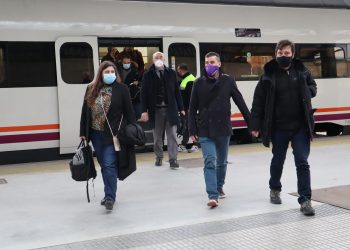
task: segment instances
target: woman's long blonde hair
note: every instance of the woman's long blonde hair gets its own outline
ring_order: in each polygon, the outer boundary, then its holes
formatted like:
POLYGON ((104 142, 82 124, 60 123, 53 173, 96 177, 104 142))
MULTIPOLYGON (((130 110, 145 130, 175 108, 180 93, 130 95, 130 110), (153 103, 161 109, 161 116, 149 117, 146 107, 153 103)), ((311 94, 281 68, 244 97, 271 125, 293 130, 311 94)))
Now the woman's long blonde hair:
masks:
POLYGON ((121 79, 118 72, 116 67, 114 63, 109 61, 105 61, 101 63, 98 70, 96 78, 89 84, 87 94, 85 98, 89 107, 91 107, 95 101, 95 100, 98 96, 99 92, 103 86, 104 85, 102 71, 109 67, 113 67, 115 71, 117 79, 116 77, 116 79, 118 83, 121 83, 121 79))

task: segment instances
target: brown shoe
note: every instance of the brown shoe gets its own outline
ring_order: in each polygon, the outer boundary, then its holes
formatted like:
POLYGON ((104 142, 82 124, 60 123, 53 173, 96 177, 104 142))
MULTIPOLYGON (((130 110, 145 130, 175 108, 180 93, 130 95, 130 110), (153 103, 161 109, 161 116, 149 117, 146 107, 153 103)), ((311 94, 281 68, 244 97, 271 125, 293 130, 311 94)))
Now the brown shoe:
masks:
POLYGON ((222 187, 220 188, 218 188, 219 195, 219 199, 222 199, 226 197, 226 194, 224 192, 222 187))
POLYGON ((218 206, 218 201, 215 199, 210 199, 207 204, 209 206, 212 208, 214 208, 218 206))

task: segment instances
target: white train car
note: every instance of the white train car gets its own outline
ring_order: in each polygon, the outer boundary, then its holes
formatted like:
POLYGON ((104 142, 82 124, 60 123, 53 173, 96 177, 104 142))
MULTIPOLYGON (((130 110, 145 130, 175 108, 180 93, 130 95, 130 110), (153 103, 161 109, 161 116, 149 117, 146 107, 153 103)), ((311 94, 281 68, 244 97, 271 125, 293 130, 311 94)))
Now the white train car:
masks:
MULTIPOLYGON (((79 140, 79 124, 82 101, 86 86, 86 78, 93 79, 102 56, 106 54, 107 48, 112 47, 121 50, 126 47, 133 47, 141 52, 145 63, 145 69, 150 65, 152 53, 158 50, 164 51, 171 68, 182 62, 188 63, 192 72, 199 77, 206 52, 215 51, 221 54, 224 72, 235 76, 239 87, 249 107, 251 107, 253 93, 264 64, 273 57, 275 43, 282 39, 289 39, 297 43, 296 54, 310 69, 318 84, 318 95, 313 101, 316 112, 317 129, 323 129, 330 135, 340 134, 344 126, 350 125, 350 66, 350 10, 344 9, 275 7, 154 2, 136 1, 78 0, 72 1, 40 0, 0 0, 0 164, 29 161, 48 160, 63 154, 74 152, 79 140)), ((236 107, 232 105, 232 125, 235 130, 246 126, 236 107)))

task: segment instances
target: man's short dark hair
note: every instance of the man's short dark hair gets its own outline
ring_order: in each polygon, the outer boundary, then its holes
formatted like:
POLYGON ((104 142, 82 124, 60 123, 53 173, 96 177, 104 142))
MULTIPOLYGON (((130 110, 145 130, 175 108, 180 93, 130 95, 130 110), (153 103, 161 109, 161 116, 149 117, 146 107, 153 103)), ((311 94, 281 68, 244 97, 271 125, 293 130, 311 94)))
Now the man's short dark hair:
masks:
POLYGON ((178 66, 179 69, 186 71, 188 71, 188 68, 187 64, 183 63, 180 63, 178 66))
POLYGON ((107 49, 108 53, 112 52, 112 49, 115 47, 108 47, 107 49))
POLYGON ((287 46, 290 46, 291 48, 292 53, 294 54, 295 50, 295 46, 293 42, 289 40, 282 40, 278 42, 275 49, 275 53, 277 53, 277 51, 287 46))
POLYGON ((210 52, 206 54, 205 57, 206 58, 214 56, 216 56, 218 61, 220 62, 221 60, 220 59, 220 55, 218 53, 214 52, 210 52))

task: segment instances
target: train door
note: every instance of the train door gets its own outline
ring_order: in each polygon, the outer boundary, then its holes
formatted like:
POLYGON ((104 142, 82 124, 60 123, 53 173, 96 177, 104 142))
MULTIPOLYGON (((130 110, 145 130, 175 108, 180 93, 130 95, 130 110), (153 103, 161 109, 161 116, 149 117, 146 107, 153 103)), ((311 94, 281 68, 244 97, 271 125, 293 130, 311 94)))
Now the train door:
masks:
POLYGON ((58 96, 59 117, 60 131, 60 154, 71 153, 75 150, 78 144, 79 140, 80 118, 82 105, 85 92, 88 83, 92 81, 97 71, 99 62, 98 57, 98 52, 97 37, 88 37, 62 37, 57 39, 55 43, 56 63, 57 74, 58 96))
MULTIPOLYGON (((189 72, 198 77, 200 75, 199 46, 198 42, 196 40, 189 38, 179 38, 167 37, 163 39, 163 50, 166 58, 168 58, 168 64, 171 69, 176 70, 178 65, 182 63, 187 64, 189 72)), ((177 137, 178 143, 180 144, 182 140, 182 136, 177 137)), ((165 144, 167 143, 165 136, 165 144)), ((181 79, 178 79, 180 84, 181 79)))
MULTIPOLYGON (((114 60, 120 72, 123 65, 123 61, 127 56, 131 62, 132 66, 132 70, 136 70, 138 73, 139 83, 137 86, 139 89, 141 86, 141 81, 143 73, 152 65, 152 57, 154 53, 158 51, 162 51, 162 40, 159 38, 103 38, 102 37, 98 39, 99 51, 99 59, 102 61, 107 59, 114 60)), ((131 90, 131 96, 133 99, 133 104, 137 118, 141 118, 140 117, 141 110, 140 109, 139 94, 134 94, 139 91, 136 91, 136 85, 133 85, 133 90, 131 90)), ((139 124, 142 126, 145 131, 146 136, 147 140, 147 144, 153 143, 153 137, 151 127, 149 123, 140 122, 139 124)), ((121 73, 120 75, 122 79, 121 80, 129 86, 130 82, 124 82, 132 79, 127 78, 125 74, 121 73)))

